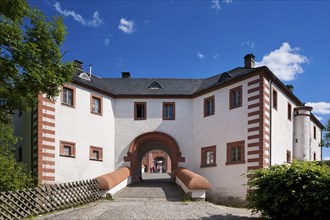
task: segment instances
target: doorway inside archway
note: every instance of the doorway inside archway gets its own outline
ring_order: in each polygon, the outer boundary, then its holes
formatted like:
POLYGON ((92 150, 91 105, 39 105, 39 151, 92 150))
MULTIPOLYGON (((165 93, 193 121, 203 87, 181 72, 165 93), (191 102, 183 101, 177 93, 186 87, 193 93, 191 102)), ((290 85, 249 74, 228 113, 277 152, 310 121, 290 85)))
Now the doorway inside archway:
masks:
POLYGON ((142 174, 145 173, 171 173, 171 158, 165 151, 157 149, 156 150, 152 150, 148 152, 143 156, 142 161, 142 165, 141 170, 142 174))
POLYGON ((142 173, 146 173, 150 172, 150 166, 146 162, 144 165, 143 161, 144 157, 149 154, 153 155, 152 151, 153 152, 163 152, 163 154, 156 155, 152 160, 154 166, 154 171, 163 172, 163 167, 166 171, 166 173, 172 173, 178 166, 178 162, 184 162, 185 158, 181 156, 179 146, 174 138, 167 134, 160 132, 150 132, 141 135, 134 139, 130 145, 127 155, 124 159, 125 161, 130 162, 130 166, 133 179, 133 182, 140 182, 142 179, 142 173), (163 166, 166 164, 166 167, 163 166))

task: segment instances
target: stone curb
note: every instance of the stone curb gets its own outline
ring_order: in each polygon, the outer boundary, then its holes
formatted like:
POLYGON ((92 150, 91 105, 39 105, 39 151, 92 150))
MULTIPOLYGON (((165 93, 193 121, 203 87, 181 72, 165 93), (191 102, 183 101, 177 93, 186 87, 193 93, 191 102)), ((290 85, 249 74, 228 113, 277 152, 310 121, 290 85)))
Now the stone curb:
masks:
POLYGON ((46 220, 51 218, 56 217, 61 215, 70 213, 76 210, 79 210, 84 208, 88 208, 94 206, 99 202, 97 200, 96 202, 85 204, 79 207, 75 207, 64 210, 54 211, 57 213, 47 214, 47 213, 41 216, 38 216, 34 219, 37 220, 46 220))

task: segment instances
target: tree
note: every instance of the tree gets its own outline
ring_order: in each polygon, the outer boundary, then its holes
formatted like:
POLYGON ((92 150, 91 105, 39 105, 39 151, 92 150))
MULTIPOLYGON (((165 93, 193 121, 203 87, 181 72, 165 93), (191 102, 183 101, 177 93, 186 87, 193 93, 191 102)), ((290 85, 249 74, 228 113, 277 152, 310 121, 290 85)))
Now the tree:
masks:
MULTIPOLYGON (((30 174, 26 170, 25 164, 21 163, 17 163, 12 150, 12 146, 17 142, 18 138, 13 135, 14 128, 13 125, 9 124, 0 123, 0 182, 0 191, 14 190, 29 187, 33 185, 33 180, 30 174)), ((12 119, 6 119, 9 121, 12 119)))
POLYGON ((0 28, 1 32, 0 37, 0 121, 7 123, 7 113, 14 110, 20 110, 24 111, 29 110, 37 103, 37 94, 42 93, 51 98, 58 96, 60 85, 70 81, 74 72, 74 68, 72 63, 62 63, 62 56, 60 48, 65 38, 66 33, 66 29, 61 17, 53 17, 51 21, 37 9, 29 6, 25 0, 0 0, 1 5, 0 10, 0 28))
POLYGON ((322 142, 322 146, 325 147, 330 148, 330 119, 328 119, 327 124, 325 124, 324 134, 322 142))
POLYGON ((17 138, 13 134, 12 118, 10 114, 13 110, 27 111, 31 110, 37 103, 37 95, 40 93, 45 94, 50 98, 58 96, 60 86, 65 83, 70 81, 74 73, 74 68, 72 63, 62 63, 62 55, 60 49, 65 38, 66 33, 66 29, 61 17, 53 17, 50 21, 37 9, 32 7, 27 4, 26 0, 0 0, 0 104, 0 191, 5 190, 12 190, 30 186, 32 182, 31 176, 26 172, 23 164, 17 163, 14 157, 12 146, 17 142, 17 138))

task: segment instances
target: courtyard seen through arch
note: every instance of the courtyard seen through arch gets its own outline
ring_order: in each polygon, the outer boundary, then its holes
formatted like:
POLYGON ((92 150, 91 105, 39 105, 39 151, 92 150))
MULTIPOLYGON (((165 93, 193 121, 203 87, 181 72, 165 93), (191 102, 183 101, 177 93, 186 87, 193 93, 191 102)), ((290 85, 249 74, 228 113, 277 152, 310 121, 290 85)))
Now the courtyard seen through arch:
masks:
POLYGON ((150 151, 143 156, 141 163, 141 173, 167 173, 171 174, 171 159, 169 155, 164 151, 162 150, 156 149, 150 151))
POLYGON ((124 159, 126 162, 130 162, 130 167, 133 179, 133 182, 139 182, 142 178, 142 174, 146 171, 150 173, 150 167, 152 172, 154 171, 161 172, 165 171, 170 174, 177 168, 179 162, 184 162, 185 158, 181 156, 181 152, 178 144, 175 139, 171 136, 165 133, 161 132, 149 132, 138 136, 131 143, 127 155, 124 159), (147 160, 147 156, 152 157, 147 160), (146 163, 148 160, 149 164, 146 163), (154 158, 151 156, 154 155, 154 158), (154 169, 151 167, 154 166, 154 169), (166 163, 166 167, 164 166, 166 163))

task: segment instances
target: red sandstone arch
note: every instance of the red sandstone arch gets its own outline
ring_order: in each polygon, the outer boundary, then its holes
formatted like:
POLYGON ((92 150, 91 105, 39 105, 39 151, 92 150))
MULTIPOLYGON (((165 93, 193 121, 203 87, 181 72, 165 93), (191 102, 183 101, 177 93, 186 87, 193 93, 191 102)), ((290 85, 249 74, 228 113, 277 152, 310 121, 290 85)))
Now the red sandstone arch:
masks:
MULTIPOLYGON (((142 156, 148 151, 151 149, 143 150, 143 144, 150 142, 160 142, 167 147, 160 149, 168 153, 168 154, 171 159, 171 163, 172 173, 178 166, 178 162, 185 162, 185 158, 181 156, 181 152, 177 143, 175 139, 171 136, 165 133, 161 132, 150 132, 137 136, 131 143, 127 155, 124 159, 125 162, 130 162, 130 166, 131 170, 133 176, 141 176, 141 168, 139 165, 140 161, 139 161, 142 156)), ((153 149, 159 149, 158 147, 153 149)))

